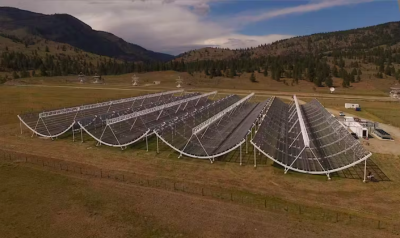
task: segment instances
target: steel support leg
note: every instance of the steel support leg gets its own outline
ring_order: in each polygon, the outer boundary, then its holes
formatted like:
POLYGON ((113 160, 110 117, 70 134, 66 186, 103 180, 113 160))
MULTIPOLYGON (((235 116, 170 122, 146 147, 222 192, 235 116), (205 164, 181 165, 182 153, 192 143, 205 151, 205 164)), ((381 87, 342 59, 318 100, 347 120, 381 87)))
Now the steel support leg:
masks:
POLYGON ((255 147, 253 148, 254 152, 254 167, 256 168, 257 167, 256 160, 256 148, 255 147))
MULTIPOLYGON (((148 153, 148 138, 146 133, 146 150, 148 153)), ((157 136, 157 138, 158 138, 158 137, 157 136)))
MULTIPOLYGON (((240 167, 242 164, 242 145, 240 145, 240 167)), ((247 144, 246 143, 246 145, 247 145, 247 144)))
POLYGON ((81 143, 85 142, 83 140, 83 132, 82 127, 80 131, 81 131, 81 143))
POLYGON ((23 134, 22 127, 22 122, 20 120, 20 124, 21 136, 23 134))
POLYGON ((367 160, 366 158, 364 165, 364 177, 363 181, 365 184, 367 180, 366 179, 366 175, 367 171, 366 170, 367 164, 367 160))
POLYGON ((74 128, 72 127, 73 141, 74 143, 75 141, 75 139, 74 128))
POLYGON ((158 135, 157 137, 157 155, 159 152, 159 148, 158 139, 158 135))
POLYGON ((246 155, 248 152, 248 135, 246 135, 246 155))

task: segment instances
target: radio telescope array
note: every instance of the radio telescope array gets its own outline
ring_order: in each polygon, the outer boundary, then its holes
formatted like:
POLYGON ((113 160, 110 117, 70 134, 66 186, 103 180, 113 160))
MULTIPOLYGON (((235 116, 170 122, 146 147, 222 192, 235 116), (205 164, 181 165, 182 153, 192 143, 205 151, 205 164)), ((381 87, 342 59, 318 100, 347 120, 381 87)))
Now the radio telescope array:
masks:
POLYGON ((134 74, 132 77, 132 86, 138 86, 139 84, 139 77, 138 77, 134 74))
MULTIPOLYGON (((148 137, 156 137, 157 153, 159 152, 159 140, 183 156, 208 160, 212 163, 217 159, 233 151, 237 151, 242 165, 242 152, 249 153, 248 147, 253 146, 254 166, 257 166, 257 155, 261 155, 282 166, 285 172, 292 171, 309 174, 325 174, 329 180, 331 174, 365 162, 364 181, 366 181, 366 161, 372 154, 363 147, 361 143, 352 136, 344 125, 334 117, 315 99, 305 104, 301 104, 295 95, 289 104, 277 98, 272 97, 262 102, 251 100, 256 94, 252 93, 242 98, 233 94, 214 100, 217 91, 207 93, 188 92, 181 89, 177 90, 145 95, 62 109, 18 115, 20 122, 32 131, 33 135, 54 139, 71 131, 75 141, 75 133, 79 132, 83 143, 83 131, 94 139, 98 146, 103 145, 124 149, 135 143, 145 142, 148 151, 148 137)), ((183 80, 178 77, 177 82, 179 87, 183 80)))
POLYGON ((335 88, 333 87, 332 88, 331 86, 330 91, 332 94, 335 90, 335 88))
POLYGON ((179 75, 177 79, 176 78, 177 88, 181 88, 182 87, 181 84, 183 84, 183 80, 184 81, 179 75))

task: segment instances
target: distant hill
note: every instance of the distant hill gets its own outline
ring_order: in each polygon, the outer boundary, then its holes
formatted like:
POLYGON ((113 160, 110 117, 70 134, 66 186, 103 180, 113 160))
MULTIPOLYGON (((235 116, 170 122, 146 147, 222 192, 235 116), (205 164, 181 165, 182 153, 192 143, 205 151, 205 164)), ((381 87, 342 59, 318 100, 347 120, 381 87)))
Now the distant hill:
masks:
POLYGON ((372 48, 380 46, 387 46, 395 49, 399 48, 400 38, 400 22, 392 22, 363 28, 326 33, 322 33, 306 36, 302 36, 275 42, 271 44, 266 44, 251 48, 234 50, 217 48, 204 48, 197 50, 186 52, 176 57, 176 61, 183 61, 188 62, 206 60, 223 60, 247 58, 255 58, 269 56, 278 56, 314 54, 328 54, 334 51, 370 51, 372 48))
POLYGON ((87 52, 119 59, 123 60, 151 62, 158 61, 167 61, 172 60, 174 56, 166 54, 154 52, 137 45, 129 43, 111 33, 94 30, 89 26, 71 15, 65 14, 46 15, 9 7, 0 7, 0 32, 7 34, 14 35, 23 40, 29 43, 35 38, 39 38, 67 44, 87 52))

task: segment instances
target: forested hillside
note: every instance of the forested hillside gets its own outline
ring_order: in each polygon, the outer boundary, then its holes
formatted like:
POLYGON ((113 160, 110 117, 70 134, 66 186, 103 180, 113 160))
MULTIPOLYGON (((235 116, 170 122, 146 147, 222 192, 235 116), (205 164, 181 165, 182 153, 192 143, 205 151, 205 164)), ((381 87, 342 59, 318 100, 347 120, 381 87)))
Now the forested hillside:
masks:
POLYGON ((217 48, 206 48, 187 52, 174 59, 181 69, 184 65, 188 72, 195 72, 202 71, 211 77, 224 75, 231 78, 242 72, 252 72, 256 71, 263 72, 265 76, 269 75, 278 82, 283 78, 293 79, 293 83, 299 80, 308 80, 318 86, 332 86, 332 77, 338 77, 343 79, 342 87, 347 87, 361 79, 362 72, 366 65, 373 64, 376 71, 374 75, 376 78, 393 77, 400 78, 400 71, 396 70, 395 64, 400 64, 400 22, 393 22, 374 26, 351 30, 319 34, 283 40, 267 45, 263 45, 252 48, 234 50, 217 48))
POLYGON ((167 61, 175 58, 171 55, 150 51, 138 45, 129 43, 111 33, 93 30, 91 27, 74 17, 67 14, 60 14, 48 15, 31 12, 15 8, 5 7, 0 7, 0 32, 12 35, 15 35, 29 45, 35 44, 38 38, 68 44, 72 46, 94 54, 106 56, 129 61, 143 61, 147 62, 160 61, 167 61))

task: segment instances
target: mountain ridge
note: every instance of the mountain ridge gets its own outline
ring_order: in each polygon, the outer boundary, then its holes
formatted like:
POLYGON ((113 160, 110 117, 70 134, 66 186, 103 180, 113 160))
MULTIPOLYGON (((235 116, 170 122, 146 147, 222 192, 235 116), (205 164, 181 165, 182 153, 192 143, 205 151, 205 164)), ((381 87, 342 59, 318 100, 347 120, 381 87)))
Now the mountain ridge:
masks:
POLYGON ((350 50, 363 50, 367 51, 375 47, 383 46, 387 46, 395 48, 399 48, 400 38, 400 22, 389 22, 376 25, 339 31, 318 33, 302 36, 298 36, 277 41, 270 44, 263 44, 256 47, 251 47, 243 49, 226 49, 214 47, 207 47, 182 53, 175 58, 175 61, 180 61, 189 62, 207 60, 229 60, 249 57, 254 58, 272 56, 284 56, 296 54, 328 54, 333 51, 350 50))
POLYGON ((162 61, 167 61, 172 60, 174 56, 162 53, 155 52, 144 48, 138 45, 127 42, 111 33, 107 32, 94 30, 91 26, 68 14, 57 14, 49 15, 32 12, 16 8, 6 7, 0 7, 0 31, 7 34, 16 35, 26 40, 33 37, 39 37, 56 42, 65 43, 91 53, 111 57, 118 59, 130 61, 141 61, 145 62, 162 61))

